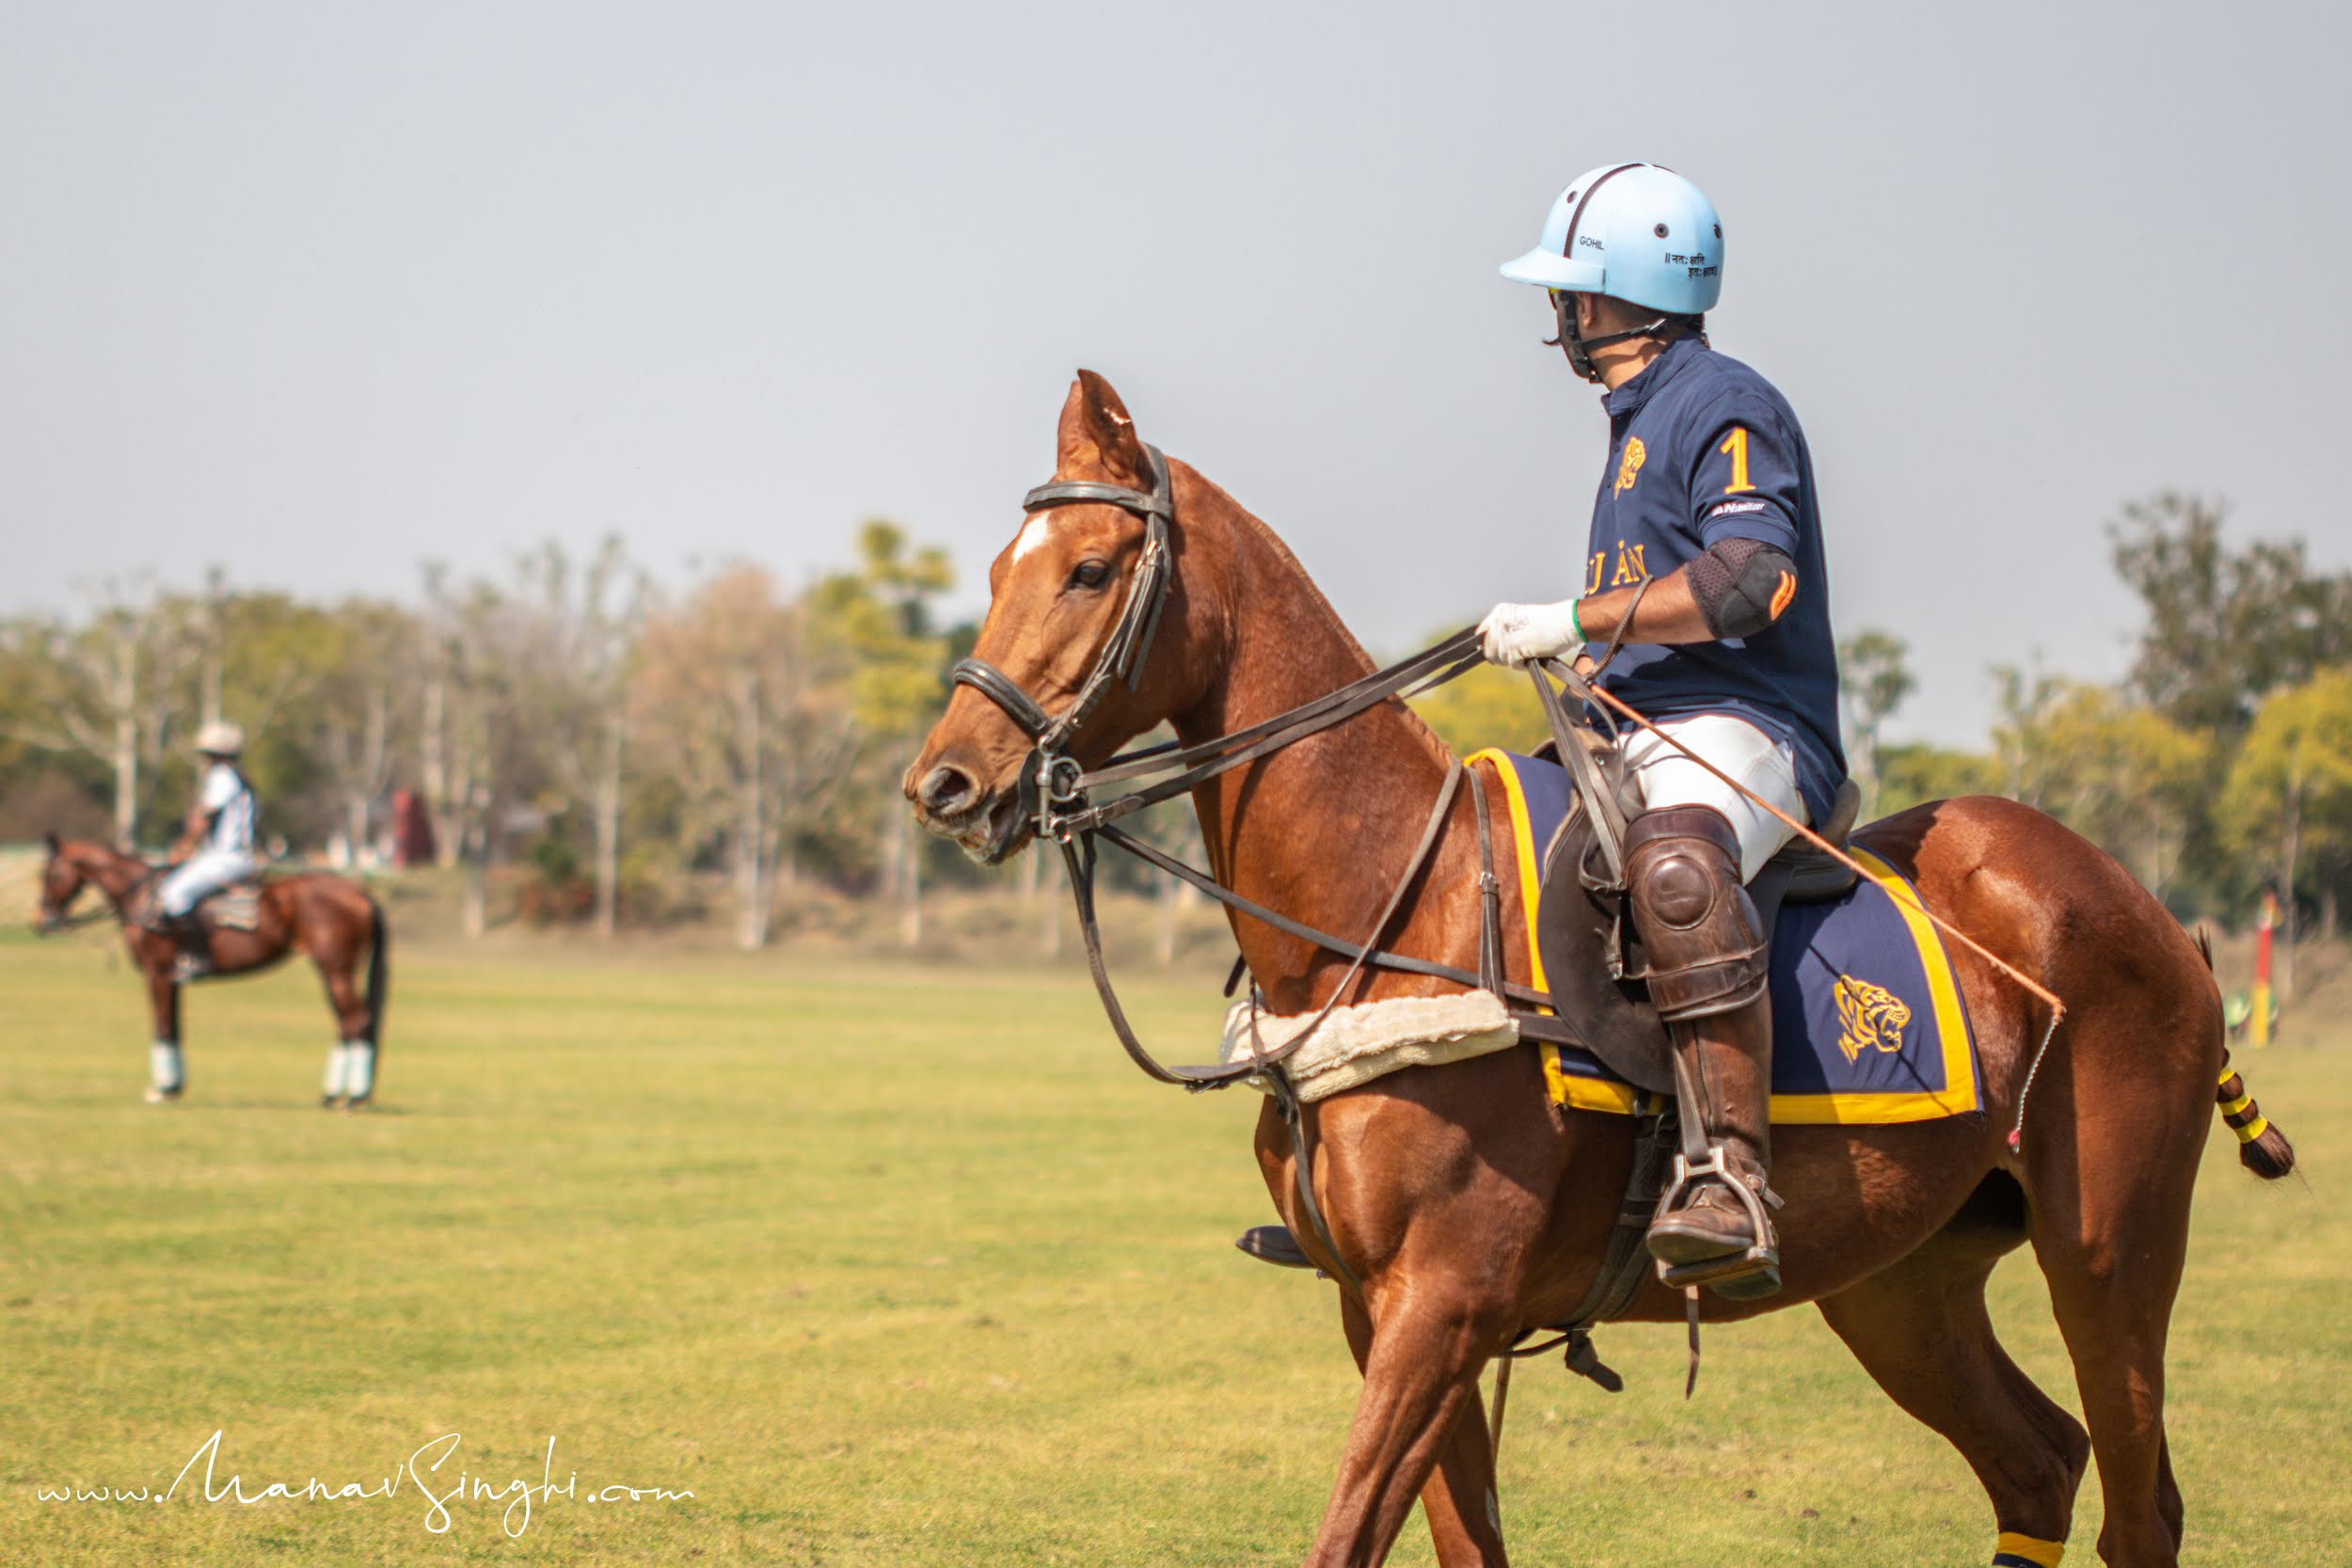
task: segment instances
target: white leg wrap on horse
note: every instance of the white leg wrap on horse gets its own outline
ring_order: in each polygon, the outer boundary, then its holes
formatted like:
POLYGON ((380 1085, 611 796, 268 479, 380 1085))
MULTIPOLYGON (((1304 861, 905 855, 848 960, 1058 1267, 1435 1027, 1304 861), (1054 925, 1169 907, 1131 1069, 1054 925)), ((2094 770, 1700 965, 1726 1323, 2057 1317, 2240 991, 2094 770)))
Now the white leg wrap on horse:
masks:
POLYGON ((346 1078, 346 1061, 350 1048, 339 1041, 329 1049, 322 1083, 322 1096, 330 1100, 338 1097, 342 1093, 346 1078))
POLYGON ((183 1085, 183 1069, 181 1047, 174 1041, 154 1041, 151 1048, 151 1087, 167 1092, 179 1091, 183 1085))
POLYGON ((343 1047, 344 1057, 342 1078, 343 1091, 350 1101, 363 1100, 372 1094, 374 1061, 374 1047, 372 1041, 361 1040, 352 1042, 343 1047))

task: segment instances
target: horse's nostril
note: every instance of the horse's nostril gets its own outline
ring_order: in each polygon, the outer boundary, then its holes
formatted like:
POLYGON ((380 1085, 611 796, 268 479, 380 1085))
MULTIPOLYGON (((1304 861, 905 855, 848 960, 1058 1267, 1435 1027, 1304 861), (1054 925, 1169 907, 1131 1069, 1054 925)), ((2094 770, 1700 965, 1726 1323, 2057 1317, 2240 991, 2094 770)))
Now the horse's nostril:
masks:
POLYGON ((967 808, 976 797, 973 780, 960 768, 944 764, 933 768, 924 779, 918 791, 919 802, 925 810, 937 815, 950 815, 967 808))

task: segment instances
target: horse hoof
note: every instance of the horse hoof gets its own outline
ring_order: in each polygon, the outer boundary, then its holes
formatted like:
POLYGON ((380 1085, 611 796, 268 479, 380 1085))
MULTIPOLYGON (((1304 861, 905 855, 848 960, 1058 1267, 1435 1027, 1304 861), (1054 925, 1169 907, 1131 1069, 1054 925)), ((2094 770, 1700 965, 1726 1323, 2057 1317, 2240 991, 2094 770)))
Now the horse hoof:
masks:
POLYGON ((339 1097, 331 1094, 321 1096, 320 1104, 321 1108, 326 1110, 332 1110, 337 1107, 339 1097))
POLYGON ((353 1097, 346 1101, 343 1107, 346 1113, 357 1113, 372 1101, 372 1096, 353 1097))
POLYGON ((180 1099, 182 1091, 176 1088, 167 1090, 150 1086, 144 1093, 145 1102, 151 1104, 162 1104, 175 1102, 180 1099))

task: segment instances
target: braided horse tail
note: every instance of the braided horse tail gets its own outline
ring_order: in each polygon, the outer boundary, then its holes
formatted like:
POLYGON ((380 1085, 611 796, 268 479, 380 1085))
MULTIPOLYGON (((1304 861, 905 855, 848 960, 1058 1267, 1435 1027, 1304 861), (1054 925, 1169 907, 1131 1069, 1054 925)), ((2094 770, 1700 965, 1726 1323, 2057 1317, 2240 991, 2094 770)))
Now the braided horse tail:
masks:
MULTIPOLYGON (((2245 1167, 2265 1180, 2278 1180, 2295 1168, 2294 1147, 2262 1112, 2242 1075, 2230 1066, 2230 1053, 2224 1043, 2221 1073, 2216 1095, 2217 1103, 2224 1120, 2240 1141, 2240 1161, 2245 1167)), ((2209 936, 2201 928, 2196 939, 2210 972, 2213 964, 2209 936)))

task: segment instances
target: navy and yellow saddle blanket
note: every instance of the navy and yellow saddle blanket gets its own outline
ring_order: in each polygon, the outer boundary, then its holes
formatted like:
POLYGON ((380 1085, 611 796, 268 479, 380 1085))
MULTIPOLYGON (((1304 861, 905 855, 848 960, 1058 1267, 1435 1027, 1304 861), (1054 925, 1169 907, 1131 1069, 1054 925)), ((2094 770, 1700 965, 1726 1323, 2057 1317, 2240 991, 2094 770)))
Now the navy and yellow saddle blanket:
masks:
MULTIPOLYGON (((1934 928, 1919 912, 1917 895, 1901 874, 1860 846, 1849 848, 1867 875, 1835 901, 1783 907, 1773 935, 1770 980, 1774 1037, 1772 1119, 1775 1124, 1891 1124, 1976 1113, 1983 1102, 1969 1022, 1949 959, 1934 928)), ((1572 785, 1565 768, 1549 762, 1487 749, 1470 759, 1495 762, 1506 788, 1534 985, 1549 990, 1534 941, 1543 854, 1567 814, 1572 785)), ((1575 1108, 1633 1114, 1643 1096, 1583 1051, 1541 1042, 1546 1082, 1553 1101, 1575 1108)))

